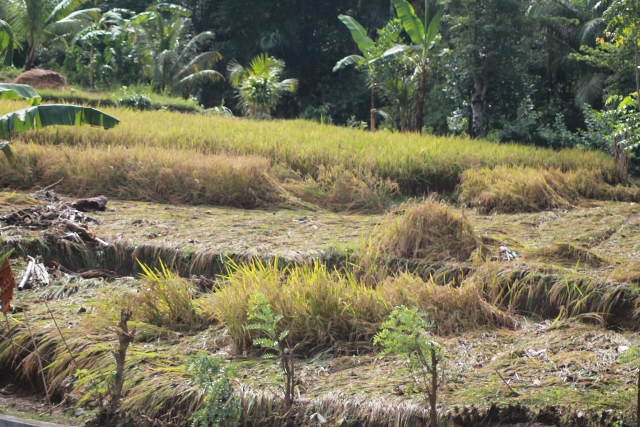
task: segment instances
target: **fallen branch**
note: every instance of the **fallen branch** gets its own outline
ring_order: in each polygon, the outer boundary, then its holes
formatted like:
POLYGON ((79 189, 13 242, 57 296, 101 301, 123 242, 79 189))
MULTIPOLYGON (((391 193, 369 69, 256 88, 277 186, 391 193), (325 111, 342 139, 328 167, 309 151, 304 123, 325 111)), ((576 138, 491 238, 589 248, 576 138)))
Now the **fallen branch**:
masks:
POLYGON ((95 234, 86 228, 73 222, 68 220, 64 220, 63 223, 66 228, 71 232, 78 234, 83 241, 91 242, 95 242, 96 238, 95 234))
POLYGON ((508 383, 498 370, 495 370, 496 373, 504 383, 510 391, 511 392, 513 397, 516 397, 520 395, 520 394, 513 389, 508 383))

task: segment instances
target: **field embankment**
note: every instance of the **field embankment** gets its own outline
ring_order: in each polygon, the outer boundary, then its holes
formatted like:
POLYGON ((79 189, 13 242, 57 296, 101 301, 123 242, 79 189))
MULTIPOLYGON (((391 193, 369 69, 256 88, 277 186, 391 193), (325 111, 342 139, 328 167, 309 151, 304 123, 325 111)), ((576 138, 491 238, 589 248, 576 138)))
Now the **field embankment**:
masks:
MULTIPOLYGON (((3 175, 15 174, 3 184, 24 189, 47 185, 63 177, 72 182, 90 181, 92 191, 118 197, 186 203, 206 203, 244 206, 272 204, 276 200, 296 198, 340 210, 355 209, 383 210, 396 197, 418 196, 434 192, 454 192, 461 183, 463 196, 472 205, 489 205, 503 208, 512 204, 492 194, 507 186, 526 199, 536 189, 516 188, 528 185, 532 171, 547 171, 534 180, 544 187, 546 201, 531 201, 535 209, 525 206, 524 210, 536 210, 572 202, 578 197, 632 200, 638 197, 635 191, 612 190, 609 185, 618 183, 618 173, 612 160, 602 153, 577 150, 555 151, 520 145, 500 144, 465 139, 380 132, 373 134, 357 130, 323 125, 305 121, 256 121, 201 115, 189 115, 165 111, 136 112, 125 109, 104 108, 106 112, 121 119, 120 126, 108 131, 92 128, 66 128, 44 129, 19 135, 15 146, 21 156, 28 155, 17 171, 12 171, 3 160, 0 166, 3 175), (227 183, 232 180, 242 183, 243 188, 213 189, 217 182, 227 183), (225 156, 238 166, 237 170, 226 166, 219 156, 225 156), (581 177, 578 188, 565 190, 576 182, 574 176, 581 177), (258 166, 243 170, 251 162, 258 166), (490 176, 501 170, 502 177, 490 176), (255 193, 247 202, 247 193, 255 193), (260 179, 255 173, 270 177, 260 179), (100 183, 107 178, 114 183, 100 183), (212 176, 204 172, 212 168, 212 176)), ((18 103, 4 102, 0 104, 0 114, 15 109, 18 103)), ((78 186, 68 185, 67 191, 78 186)))
MULTIPOLYGON (((448 380, 441 390, 442 419, 454 417, 460 425, 472 427, 479 417, 509 423, 537 421, 546 425, 609 425, 633 412, 632 363, 623 359, 624 352, 636 344, 639 296, 638 287, 639 208, 633 203, 580 201, 576 208, 532 213, 483 215, 449 206, 432 198, 420 203, 408 203, 386 215, 341 214, 304 210, 246 210, 110 200, 108 211, 92 213, 91 230, 111 244, 107 249, 48 237, 46 232, 26 226, 0 229, 4 248, 14 247, 19 255, 39 255, 75 271, 111 267, 122 276, 140 273, 138 261, 160 267, 159 259, 174 273, 119 278, 114 281, 84 279, 53 269, 52 284, 20 293, 46 367, 45 377, 56 402, 87 417, 95 412, 95 388, 113 368, 113 337, 103 331, 116 322, 120 308, 131 307, 138 334, 127 355, 124 411, 147 427, 168 416, 177 425, 185 425, 200 401, 188 362, 190 355, 212 354, 238 366, 236 396, 243 402, 243 422, 251 426, 272 425, 283 414, 278 365, 261 358, 246 327, 249 301, 263 294, 297 344, 298 426, 316 412, 333 421, 348 420, 348 425, 387 426, 392 418, 401 426, 414 426, 428 414, 399 357, 379 357, 371 339, 393 307, 402 304, 423 309, 436 324, 433 334, 446 353, 443 364, 448 380), (502 259, 504 245, 517 257, 502 259), (64 340, 51 321, 52 313, 60 325, 64 340), (476 408, 456 412, 455 408, 473 404, 476 408), (601 424, 603 407, 610 410, 601 424), (79 368, 82 375, 71 382, 79 368)), ((3 328, 0 343, 0 370, 13 373, 12 381, 25 387, 42 381, 20 301, 13 302, 20 309, 9 315, 10 330, 3 328)), ((1 211, 47 206, 23 193, 2 193, 1 211)), ((20 277, 27 263, 14 261, 16 275, 20 277)))

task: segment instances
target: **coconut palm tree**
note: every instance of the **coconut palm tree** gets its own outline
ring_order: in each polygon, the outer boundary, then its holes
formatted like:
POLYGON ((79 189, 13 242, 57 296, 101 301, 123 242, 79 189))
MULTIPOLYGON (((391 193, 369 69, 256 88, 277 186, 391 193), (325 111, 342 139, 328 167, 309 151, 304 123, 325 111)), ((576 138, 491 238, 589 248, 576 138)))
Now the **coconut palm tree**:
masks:
POLYGON ((137 25, 137 34, 136 49, 140 58, 145 64, 145 73, 154 83, 160 92, 169 92, 185 96, 193 87, 208 82, 217 81, 223 78, 222 74, 210 68, 223 57, 216 51, 209 51, 201 52, 202 45, 208 41, 213 40, 214 34, 208 31, 192 36, 191 11, 180 6, 166 3, 157 5, 149 11, 137 15, 130 21, 137 25))
POLYGON ((279 80, 285 67, 285 63, 264 53, 256 56, 251 60, 249 68, 245 68, 236 61, 232 61, 228 67, 230 82, 237 91, 237 95, 240 100, 240 104, 245 115, 260 119, 270 118, 270 113, 274 110, 283 94, 297 90, 298 79, 291 79, 279 80))
POLYGON ((28 44, 26 52, 25 70, 33 69, 36 51, 46 40, 49 33, 60 34, 77 32, 83 25, 92 23, 100 9, 87 9, 74 11, 88 0, 63 0, 59 2, 52 0, 2 0, 2 4, 5 11, 7 20, 18 37, 26 38, 28 44))
POLYGON ((595 6, 595 1, 578 2, 574 3, 564 0, 536 0, 532 2, 528 13, 538 21, 540 35, 542 36, 548 53, 547 67, 550 83, 554 84, 560 71, 566 74, 572 74, 578 77, 575 88, 576 102, 580 105, 587 103, 592 104, 601 100, 604 92, 604 82, 607 76, 599 70, 577 61, 572 56, 580 53, 581 46, 595 46, 597 37, 602 37, 607 24, 601 15, 602 11, 595 6))
POLYGON ((136 16, 134 12, 124 9, 114 9, 104 13, 96 22, 80 30, 72 40, 70 44, 88 55, 89 67, 88 66, 90 86, 94 87, 94 76, 96 72, 94 65, 96 55, 101 56, 103 65, 113 70, 113 80, 117 82, 121 69, 127 61, 132 51, 135 32, 132 22, 128 17, 136 16), (96 51, 96 45, 103 45, 104 52, 96 51))

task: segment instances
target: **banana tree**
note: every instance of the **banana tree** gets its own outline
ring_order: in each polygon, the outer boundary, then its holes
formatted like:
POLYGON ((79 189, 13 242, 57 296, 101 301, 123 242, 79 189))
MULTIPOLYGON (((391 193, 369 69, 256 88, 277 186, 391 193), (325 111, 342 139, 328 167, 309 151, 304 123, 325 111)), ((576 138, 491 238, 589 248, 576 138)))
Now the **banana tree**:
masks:
POLYGON ((2 66, 13 66, 13 55, 15 47, 19 47, 19 43, 10 25, 5 21, 0 19, 0 52, 4 52, 4 59, 2 62, 2 66))
POLYGON ((57 125, 76 126, 86 124, 92 126, 98 126, 107 129, 114 127, 119 123, 117 119, 96 109, 88 107, 62 104, 38 105, 41 99, 34 89, 27 85, 11 84, 0 84, 0 99, 24 100, 30 103, 30 107, 12 112, 0 117, 0 148, 10 163, 15 161, 8 139, 17 133, 57 125))
POLYGON ((428 73, 433 55, 432 50, 439 42, 441 37, 438 31, 438 27, 443 14, 443 8, 435 1, 424 0, 424 19, 420 19, 416 14, 412 6, 405 0, 392 0, 394 6, 406 32, 411 39, 412 45, 399 44, 386 51, 383 56, 403 54, 414 66, 419 77, 418 88, 418 102, 416 114, 416 130, 420 133, 423 123, 423 111, 428 73))
POLYGON ((346 15, 339 15, 338 17, 350 31, 353 39, 356 43, 363 56, 354 54, 343 58, 337 62, 333 69, 334 73, 348 66, 353 65, 365 68, 369 77, 369 81, 371 89, 370 129, 373 133, 376 129, 375 90, 375 74, 372 61, 380 54, 375 50, 376 46, 372 39, 368 37, 365 28, 353 18, 346 15))

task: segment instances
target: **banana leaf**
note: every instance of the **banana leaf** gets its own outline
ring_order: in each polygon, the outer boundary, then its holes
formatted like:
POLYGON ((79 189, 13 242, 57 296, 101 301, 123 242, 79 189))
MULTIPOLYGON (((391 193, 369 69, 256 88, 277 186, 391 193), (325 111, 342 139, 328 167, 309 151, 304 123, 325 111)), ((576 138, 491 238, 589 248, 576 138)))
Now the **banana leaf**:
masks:
POLYGON ((30 105, 35 106, 39 104, 41 100, 41 96, 39 96, 31 86, 20 84, 4 83, 0 83, 0 99, 23 100, 27 101, 30 105))
POLYGON ((56 125, 65 125, 74 126, 86 124, 92 126, 98 126, 107 129, 114 127, 120 122, 117 119, 96 109, 82 106, 56 104, 35 106, 13 112, 0 117, 0 139, 8 139, 16 133, 56 125))
POLYGON ((16 160, 8 141, 0 141, 0 149, 4 154, 7 160, 10 164, 15 164, 16 160))

